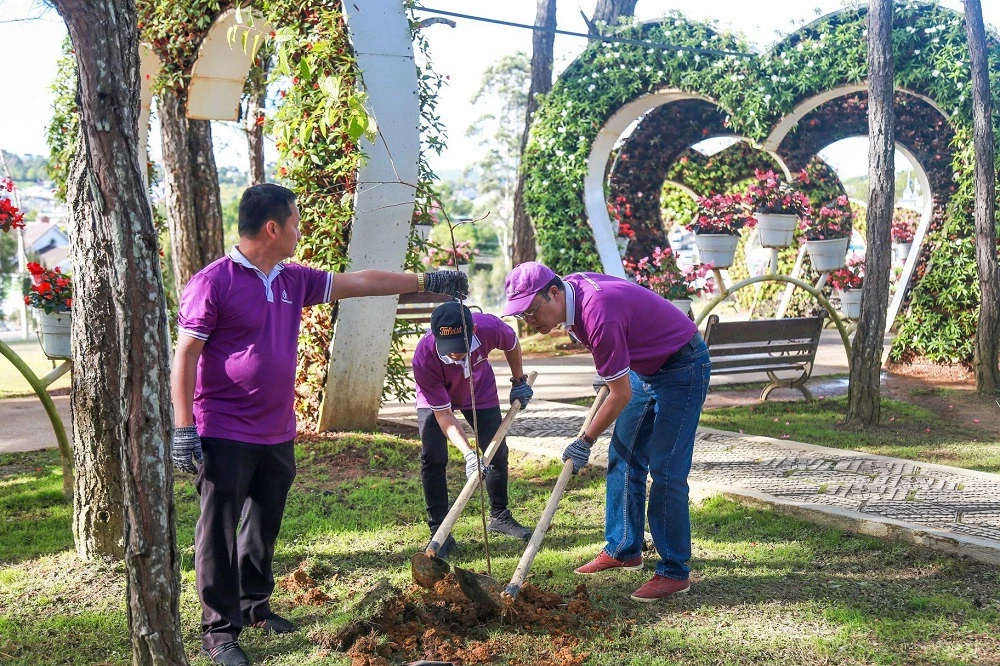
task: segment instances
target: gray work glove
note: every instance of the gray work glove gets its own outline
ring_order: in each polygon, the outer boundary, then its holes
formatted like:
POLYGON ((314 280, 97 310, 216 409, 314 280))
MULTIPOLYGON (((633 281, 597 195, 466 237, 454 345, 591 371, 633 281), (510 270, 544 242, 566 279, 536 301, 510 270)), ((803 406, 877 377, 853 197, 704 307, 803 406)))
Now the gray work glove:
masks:
POLYGON ((197 475, 198 469, 195 463, 201 464, 203 460, 202 442, 196 428, 193 424, 192 426, 178 427, 174 429, 172 439, 171 452, 174 465, 178 470, 197 475))
POLYGON ((587 444, 583 439, 577 438, 570 443, 563 452, 562 461, 573 460, 573 474, 576 474, 588 464, 591 451, 591 445, 587 444))
POLYGON ((595 376, 595 377, 592 383, 593 390, 597 393, 599 393, 602 387, 606 386, 607 382, 599 376, 595 376))
POLYGON ((425 274, 424 285, 425 291, 447 295, 456 298, 465 299, 468 295, 468 277, 460 271, 438 271, 425 274))
POLYGON ((526 380, 522 380, 518 383, 514 383, 510 391, 509 401, 512 406, 516 400, 521 402, 521 409, 525 409, 533 396, 533 390, 526 380))
POLYGON ((484 480, 492 470, 492 466, 484 466, 481 458, 476 451, 470 451, 463 455, 466 463, 465 470, 467 480, 474 478, 479 472, 481 468, 484 480))

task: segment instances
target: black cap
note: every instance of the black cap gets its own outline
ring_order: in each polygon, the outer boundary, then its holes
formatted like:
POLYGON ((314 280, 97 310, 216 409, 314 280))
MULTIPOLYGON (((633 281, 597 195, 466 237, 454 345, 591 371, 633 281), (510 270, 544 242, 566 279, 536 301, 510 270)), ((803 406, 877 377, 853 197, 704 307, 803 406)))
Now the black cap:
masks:
POLYGON ((466 339, 466 334, 470 345, 474 327, 471 310, 457 301, 452 301, 440 305, 433 311, 430 322, 438 353, 444 355, 455 353, 463 353, 467 352, 466 339))

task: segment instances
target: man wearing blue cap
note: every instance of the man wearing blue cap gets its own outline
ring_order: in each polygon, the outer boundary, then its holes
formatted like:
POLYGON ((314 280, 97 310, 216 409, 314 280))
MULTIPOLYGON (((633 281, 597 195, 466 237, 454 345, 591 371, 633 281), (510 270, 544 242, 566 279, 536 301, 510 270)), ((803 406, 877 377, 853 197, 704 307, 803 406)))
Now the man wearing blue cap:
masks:
MULTIPOLYGON (((486 448, 499 428, 502 418, 495 376, 488 357, 494 349, 502 350, 511 369, 510 403, 518 400, 526 407, 533 394, 523 370, 519 341, 512 328, 493 315, 476 313, 458 302, 452 301, 438 306, 431 315, 431 331, 416 344, 412 364, 416 387, 418 423, 422 445, 421 474, 429 525, 432 537, 448 512, 449 506, 446 474, 448 440, 464 454, 466 478, 477 475, 482 462, 480 455, 469 443, 454 410, 460 410, 469 424, 479 423, 477 447, 482 451, 486 448), (470 388, 470 374, 474 385, 474 395, 470 388)), ((508 507, 508 447, 503 441, 485 471, 485 488, 491 503, 489 530, 524 540, 531 538, 532 531, 519 524, 508 507)), ((450 535, 437 554, 443 558, 456 546, 450 535)))
POLYGON ((576 273, 560 278, 542 263, 528 262, 515 267, 506 278, 504 316, 517 316, 544 335, 560 324, 593 354, 598 374, 609 385, 610 393, 584 434, 571 442, 563 452, 563 460, 572 460, 575 473, 588 464, 592 443, 614 421, 606 485, 606 545, 594 560, 576 569, 577 574, 588 575, 615 569, 638 570, 643 567, 642 553, 647 477, 652 477, 648 504, 649 528, 660 557, 654 577, 630 595, 634 601, 650 602, 688 591, 691 541, 687 477, 691 466, 694 440, 711 373, 708 351, 694 323, 669 302, 650 290, 619 278, 597 273, 576 273))

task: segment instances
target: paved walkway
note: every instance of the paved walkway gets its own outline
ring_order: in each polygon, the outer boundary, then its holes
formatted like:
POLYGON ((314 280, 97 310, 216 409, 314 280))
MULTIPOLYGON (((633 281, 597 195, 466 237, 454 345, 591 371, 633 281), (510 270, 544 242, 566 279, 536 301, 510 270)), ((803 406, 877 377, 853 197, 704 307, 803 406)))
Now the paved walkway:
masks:
MULTIPOLYGON (((791 515, 869 535, 897 538, 954 554, 959 554, 1000 565, 1000 475, 761 437, 704 429, 699 429, 690 481, 693 497, 699 498, 718 493, 759 503, 791 515)), ((534 400, 527 410, 516 418, 507 442, 513 450, 557 458, 582 424, 587 408, 561 403, 534 400)), ((609 433, 595 444, 593 462, 606 468, 609 433)), ((391 420, 416 426, 416 415, 398 413, 391 420)))

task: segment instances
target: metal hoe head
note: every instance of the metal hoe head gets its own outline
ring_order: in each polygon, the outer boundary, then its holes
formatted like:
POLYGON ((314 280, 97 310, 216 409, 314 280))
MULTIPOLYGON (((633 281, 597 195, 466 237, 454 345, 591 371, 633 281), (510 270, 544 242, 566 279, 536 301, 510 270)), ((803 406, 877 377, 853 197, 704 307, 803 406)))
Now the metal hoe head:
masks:
POLYGON ((446 577, 451 570, 449 563, 442 559, 435 556, 430 555, 425 552, 417 552, 412 555, 411 560, 411 572, 413 580, 419 585, 426 588, 433 588, 435 584, 446 577))
POLYGON ((490 576, 475 573, 456 566, 454 572, 464 595, 481 607, 489 609, 499 613, 503 607, 501 595, 504 588, 500 583, 490 576))

